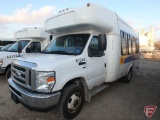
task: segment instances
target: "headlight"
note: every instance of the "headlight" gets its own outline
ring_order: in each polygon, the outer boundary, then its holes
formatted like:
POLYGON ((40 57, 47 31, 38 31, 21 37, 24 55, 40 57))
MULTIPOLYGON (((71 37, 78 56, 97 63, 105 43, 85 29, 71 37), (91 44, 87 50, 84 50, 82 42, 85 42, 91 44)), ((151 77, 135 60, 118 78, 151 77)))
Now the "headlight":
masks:
POLYGON ((36 72, 36 77, 35 75, 36 79, 36 90, 39 92, 46 92, 46 93, 50 92, 54 85, 56 81, 55 78, 55 72, 36 72))
POLYGON ((1 67, 3 63, 3 59, 0 59, 0 67, 1 67))

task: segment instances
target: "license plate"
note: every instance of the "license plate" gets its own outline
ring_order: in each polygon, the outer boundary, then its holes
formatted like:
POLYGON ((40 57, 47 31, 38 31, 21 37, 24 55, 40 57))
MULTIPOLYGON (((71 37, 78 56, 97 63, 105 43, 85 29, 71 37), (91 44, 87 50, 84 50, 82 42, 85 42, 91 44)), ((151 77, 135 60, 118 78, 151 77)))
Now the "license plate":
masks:
POLYGON ((11 97, 13 101, 17 104, 19 103, 19 102, 18 98, 15 94, 11 93, 11 97))

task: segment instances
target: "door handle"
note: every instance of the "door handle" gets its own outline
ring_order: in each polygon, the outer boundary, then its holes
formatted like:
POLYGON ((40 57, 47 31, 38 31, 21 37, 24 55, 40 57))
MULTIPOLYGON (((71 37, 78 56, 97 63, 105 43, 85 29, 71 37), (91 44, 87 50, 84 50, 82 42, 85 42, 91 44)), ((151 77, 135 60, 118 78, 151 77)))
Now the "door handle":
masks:
POLYGON ((105 62, 104 67, 106 67, 106 63, 105 62))
POLYGON ((79 65, 83 65, 87 63, 86 62, 83 62, 79 63, 79 65))

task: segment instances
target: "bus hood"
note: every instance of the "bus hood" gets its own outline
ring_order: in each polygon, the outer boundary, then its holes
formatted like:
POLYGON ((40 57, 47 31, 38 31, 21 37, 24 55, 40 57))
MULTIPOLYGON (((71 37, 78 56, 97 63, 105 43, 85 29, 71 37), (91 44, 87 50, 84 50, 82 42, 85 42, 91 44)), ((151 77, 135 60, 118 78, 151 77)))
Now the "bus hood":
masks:
POLYGON ((24 56, 20 58, 17 58, 17 60, 28 62, 35 63, 37 66, 35 70, 38 71, 54 71, 68 69, 75 67, 78 67, 78 63, 77 65, 76 60, 77 56, 70 55, 66 55, 52 54, 34 54, 30 55, 24 56))

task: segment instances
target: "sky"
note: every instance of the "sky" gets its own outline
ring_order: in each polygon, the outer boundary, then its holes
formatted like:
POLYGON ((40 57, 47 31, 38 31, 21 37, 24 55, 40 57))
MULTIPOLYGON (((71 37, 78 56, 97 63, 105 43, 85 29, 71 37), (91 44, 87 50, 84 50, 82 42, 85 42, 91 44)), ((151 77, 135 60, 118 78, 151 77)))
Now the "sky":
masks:
POLYGON ((156 31, 156 39, 160 39, 160 0, 0 0, 0 36, 8 36, 8 37, 12 36, 14 32, 23 28, 37 26, 43 27, 44 25, 44 21, 49 17, 55 14, 62 9, 79 7, 87 4, 88 3, 96 3, 105 7, 115 12, 122 18, 126 21, 134 28, 140 30, 138 29, 143 29, 147 30, 152 26, 156 31))

